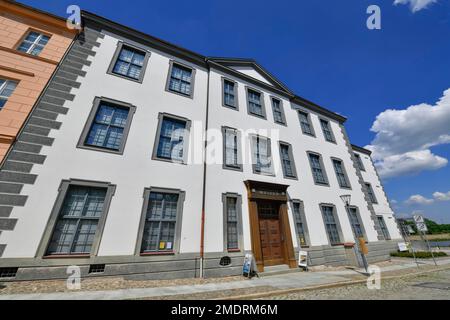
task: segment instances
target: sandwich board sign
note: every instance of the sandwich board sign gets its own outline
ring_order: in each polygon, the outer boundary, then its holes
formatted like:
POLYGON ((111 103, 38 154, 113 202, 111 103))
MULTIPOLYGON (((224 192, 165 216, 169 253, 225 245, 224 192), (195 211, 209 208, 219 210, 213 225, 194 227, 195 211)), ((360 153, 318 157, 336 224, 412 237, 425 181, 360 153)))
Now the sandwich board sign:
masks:
POLYGON ((245 255, 243 266, 243 276, 250 278, 257 274, 256 269, 256 264, 253 255, 248 253, 248 254, 245 255))
POLYGON ((308 252, 306 251, 299 251, 299 257, 298 266, 304 268, 304 269, 308 269, 307 260, 308 256, 308 252))
POLYGON ((419 215, 414 215, 413 218, 417 228, 420 232, 426 233, 428 230, 424 220, 423 216, 419 215))
POLYGON ((398 249, 400 252, 404 252, 409 251, 407 244, 404 242, 399 242, 398 245, 398 249))

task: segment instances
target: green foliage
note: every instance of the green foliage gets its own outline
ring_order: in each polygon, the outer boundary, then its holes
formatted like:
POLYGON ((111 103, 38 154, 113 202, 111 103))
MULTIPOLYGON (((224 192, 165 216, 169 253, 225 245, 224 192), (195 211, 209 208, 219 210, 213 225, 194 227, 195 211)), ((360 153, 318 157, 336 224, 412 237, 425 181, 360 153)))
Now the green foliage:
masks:
MULTIPOLYGON (((414 256, 412 252, 391 252, 390 255, 394 257, 398 257, 413 258, 414 256)), ((421 251, 419 252, 415 252, 416 258, 424 259, 431 258, 432 258, 432 256, 430 252, 421 251)), ((448 255, 444 252, 433 252, 434 257, 441 257, 446 256, 448 255)))
MULTIPOLYGON (((450 233, 450 224, 439 224, 432 220, 425 218, 425 222, 428 229, 428 234, 435 234, 450 233)), ((417 234, 417 229, 414 222, 412 221, 405 221, 406 224, 412 226, 412 227, 417 234)))
POLYGON ((429 219, 425 219, 425 222, 429 231, 429 234, 450 233, 450 224, 439 224, 429 219))

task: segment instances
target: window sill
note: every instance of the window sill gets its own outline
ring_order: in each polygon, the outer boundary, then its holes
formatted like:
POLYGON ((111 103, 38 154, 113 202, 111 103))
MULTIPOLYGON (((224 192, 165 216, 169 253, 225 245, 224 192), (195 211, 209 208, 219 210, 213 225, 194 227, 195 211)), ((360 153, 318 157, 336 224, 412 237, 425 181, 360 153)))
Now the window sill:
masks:
POLYGON ((241 250, 239 249, 228 249, 227 252, 232 253, 241 252, 241 250))
POLYGON ((345 243, 337 243, 336 244, 332 244, 330 245, 334 247, 339 246, 345 246, 345 243))
POLYGON ((89 258, 90 256, 90 254, 60 254, 56 255, 56 254, 54 255, 48 255, 41 257, 44 259, 57 259, 64 258, 62 259, 73 258, 89 258))
POLYGON ((184 97, 188 98, 193 99, 193 93, 187 94, 177 91, 172 90, 169 88, 167 88, 166 91, 170 93, 171 93, 184 97))
POLYGON ((187 165, 187 163, 183 161, 175 160, 168 158, 164 158, 156 156, 154 156, 153 155, 152 160, 158 161, 162 161, 164 162, 178 164, 183 165, 187 165))
POLYGON ((39 56, 33 55, 9 48, 8 47, 0 46, 0 50, 3 51, 20 55, 24 57, 25 57, 41 61, 51 64, 56 65, 60 62, 46 58, 41 57, 39 56))
MULTIPOLYGON (((142 79, 140 78, 138 79, 124 75, 110 71, 111 72, 107 72, 107 74, 118 77, 124 79, 132 81, 132 82, 141 83, 143 82, 143 77, 142 79)), ((141 72, 142 74, 142 69, 141 72)))
POLYGON ((160 251, 158 252, 144 252, 140 253, 140 256, 147 256, 164 255, 173 255, 176 253, 172 251, 160 251))

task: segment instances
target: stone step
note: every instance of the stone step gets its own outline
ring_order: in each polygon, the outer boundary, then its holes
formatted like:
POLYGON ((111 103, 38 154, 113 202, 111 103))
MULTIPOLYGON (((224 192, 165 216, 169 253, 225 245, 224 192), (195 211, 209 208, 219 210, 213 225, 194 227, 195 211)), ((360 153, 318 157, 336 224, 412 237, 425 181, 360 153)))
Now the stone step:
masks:
POLYGON ((304 271, 300 268, 291 268, 290 269, 288 265, 277 265, 275 266, 270 266, 264 267, 264 272, 260 273, 258 273, 260 277, 263 277, 277 275, 295 273, 304 271))

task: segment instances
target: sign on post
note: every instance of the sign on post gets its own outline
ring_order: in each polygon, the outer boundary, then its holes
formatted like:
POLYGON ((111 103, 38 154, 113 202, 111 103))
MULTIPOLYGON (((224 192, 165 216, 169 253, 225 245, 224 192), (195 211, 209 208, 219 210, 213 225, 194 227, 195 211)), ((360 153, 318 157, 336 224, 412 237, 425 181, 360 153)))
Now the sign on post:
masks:
POLYGON ((417 228, 419 231, 424 233, 428 232, 428 230, 425 222, 423 216, 419 215, 414 215, 413 218, 417 228))

